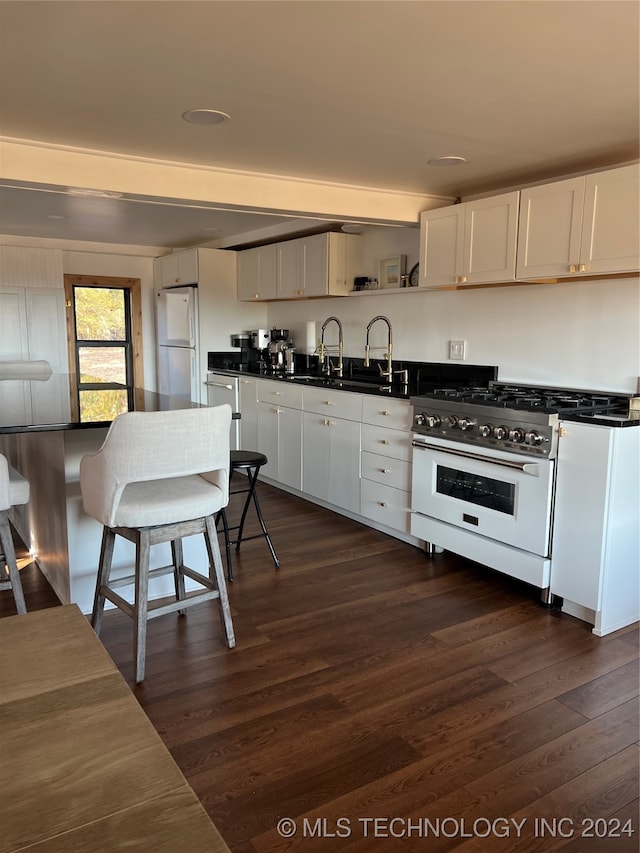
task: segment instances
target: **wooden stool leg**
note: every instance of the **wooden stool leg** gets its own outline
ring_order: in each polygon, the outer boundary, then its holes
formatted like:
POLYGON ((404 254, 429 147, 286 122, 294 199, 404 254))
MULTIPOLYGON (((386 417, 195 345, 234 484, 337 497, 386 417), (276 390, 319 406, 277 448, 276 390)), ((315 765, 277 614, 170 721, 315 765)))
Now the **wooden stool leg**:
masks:
POLYGON ((17 613, 21 615, 26 614, 27 610, 18 568, 8 516, 8 512, 4 511, 0 514, 0 542, 9 573, 9 577, 16 607, 17 613))
MULTIPOLYGON (((183 571, 184 561, 183 554, 182 539, 179 538, 171 541, 171 550, 174 569, 174 579, 176 598, 178 600, 182 600, 186 597, 184 575, 183 571)), ((184 616, 186 612, 185 608, 178 611, 180 615, 184 616)))
POLYGON ((216 531, 217 529, 217 523, 220 518, 222 520, 225 543, 226 558, 227 566, 227 577, 230 582, 233 582, 233 574, 231 558, 230 538, 230 534, 228 522, 224 507, 216 516, 216 531))
POLYGON ((148 592, 150 545, 148 531, 141 529, 139 533, 139 537, 136 546, 135 598, 134 605, 134 637, 133 646, 135 666, 135 677, 136 683, 140 683, 144 680, 145 670, 147 620, 148 614, 148 592))
POLYGON ((105 598, 102 592, 103 587, 108 586, 110 576, 115 539, 115 534, 113 530, 107 527, 103 527, 103 532, 101 548, 91 621, 94 632, 99 636, 104 608, 105 598))
POLYGON ((228 597, 221 556, 213 515, 205 518, 205 539, 209 560, 209 575, 211 580, 216 582, 219 594, 220 613, 223 629, 226 635, 228 648, 233 648, 236 642, 228 597))

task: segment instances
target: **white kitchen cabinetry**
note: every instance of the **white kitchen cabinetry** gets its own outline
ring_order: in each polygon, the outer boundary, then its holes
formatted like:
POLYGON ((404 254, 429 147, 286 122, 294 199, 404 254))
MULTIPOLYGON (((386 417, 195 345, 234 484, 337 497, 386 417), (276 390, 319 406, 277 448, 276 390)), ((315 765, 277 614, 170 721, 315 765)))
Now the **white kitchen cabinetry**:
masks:
POLYGON ((256 378, 247 376, 240 376, 239 383, 239 403, 241 416, 240 425, 240 448, 244 450, 256 450, 258 446, 257 405, 257 382, 256 378))
POLYGON ((552 548, 551 593, 564 598, 563 610, 582 619, 593 622, 595 634, 602 636, 640 619, 640 541, 638 535, 638 519, 640 515, 640 495, 638 477, 640 466, 640 427, 617 428, 568 422, 561 423, 565 432, 559 441, 555 519, 552 548))
POLYGON ((178 252, 159 257, 154 259, 154 281, 157 286, 165 288, 198 283, 199 277, 198 250, 193 249, 182 252, 178 252))
POLYGON ((404 534, 410 533, 411 444, 412 409, 408 401, 394 400, 364 396, 363 401, 362 425, 361 488, 361 515, 404 534))
POLYGON ((243 301, 257 301, 275 299, 277 295, 277 255, 276 244, 272 244, 242 251, 238 253, 238 300, 243 301))
POLYGON ((302 478, 302 387, 268 380, 257 380, 257 450, 267 456, 268 462, 262 469, 267 478, 300 491, 302 478))
POLYGON ((303 472, 302 489, 305 493, 336 506, 356 513, 360 512, 359 466, 362 395, 316 388, 304 388, 303 440, 303 472))
POLYGON ((331 232, 297 239, 277 244, 277 298, 286 299, 345 295, 353 289, 353 277, 359 273, 360 255, 360 236, 331 232))
POLYGON ((421 216, 420 286, 434 286, 477 285, 515 280, 515 272, 519 191, 423 212, 421 216))
MULTIPOLYGON (((207 405, 212 407, 226 404, 230 406, 233 413, 239 413, 239 381, 237 377, 221 373, 209 372, 207 376, 206 386, 207 390, 207 405)), ((230 450, 236 450, 240 448, 240 422, 236 419, 232 419, 230 427, 230 450)))
MULTIPOLYGON (((68 374, 64 297, 64 289, 49 287, 1 287, 0 292, 0 360, 32 361, 41 360, 48 362, 55 374, 68 374)), ((27 422, 33 418, 37 419, 40 408, 48 413, 48 417, 62 420, 68 420, 70 413, 70 392, 67 382, 48 381, 25 383, 19 381, 7 380, 2 382, 2 399, 0 415, 20 421, 27 422)))
POLYGON ((633 165, 572 179, 555 182, 521 191, 518 249, 516 275, 518 279, 544 278, 577 275, 609 274, 636 271, 640 268, 640 166, 633 165))

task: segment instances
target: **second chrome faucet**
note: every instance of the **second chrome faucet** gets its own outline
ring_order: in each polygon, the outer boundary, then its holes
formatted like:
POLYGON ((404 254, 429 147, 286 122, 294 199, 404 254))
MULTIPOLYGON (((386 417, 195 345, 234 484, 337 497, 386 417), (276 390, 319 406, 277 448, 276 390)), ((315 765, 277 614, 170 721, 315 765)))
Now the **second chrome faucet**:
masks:
POLYGON ((364 364, 365 368, 370 366, 370 353, 372 349, 386 349, 383 347, 370 347, 369 342, 370 331, 374 324, 379 321, 385 322, 388 328, 388 334, 386 351, 385 356, 387 360, 387 369, 383 370, 381 366, 379 366, 381 376, 387 378, 391 382, 393 376, 392 361, 393 339, 391 322, 385 315, 377 315, 371 320, 367 326, 366 331, 365 354, 364 364))

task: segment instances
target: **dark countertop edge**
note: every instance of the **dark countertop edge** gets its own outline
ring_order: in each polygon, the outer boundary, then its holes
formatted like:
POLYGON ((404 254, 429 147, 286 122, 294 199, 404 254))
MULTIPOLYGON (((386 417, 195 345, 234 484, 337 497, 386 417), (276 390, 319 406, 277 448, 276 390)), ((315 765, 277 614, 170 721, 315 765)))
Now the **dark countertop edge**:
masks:
POLYGON ((596 425, 614 428, 636 427, 640 426, 640 415, 636 417, 612 416, 600 415, 577 414, 575 415, 559 415, 562 421, 581 423, 589 425, 596 425))

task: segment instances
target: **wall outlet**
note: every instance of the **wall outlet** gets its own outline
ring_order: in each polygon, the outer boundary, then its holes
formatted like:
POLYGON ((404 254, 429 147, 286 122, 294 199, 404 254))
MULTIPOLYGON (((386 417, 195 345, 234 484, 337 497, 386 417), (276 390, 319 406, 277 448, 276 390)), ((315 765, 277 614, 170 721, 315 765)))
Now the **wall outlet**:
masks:
POLYGON ((464 360, 466 357, 466 340, 449 340, 449 360, 464 360))

